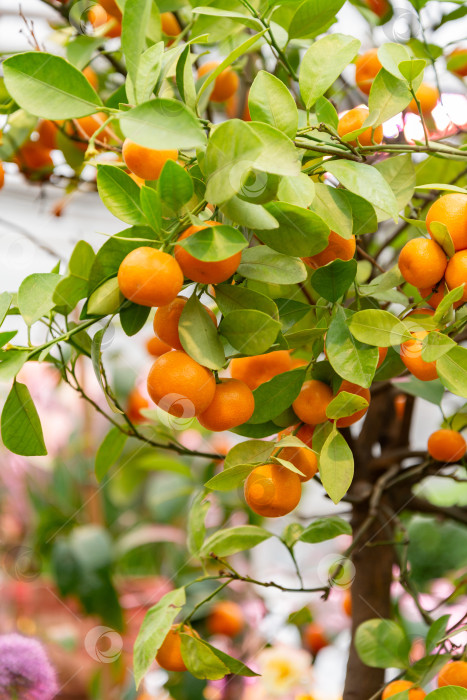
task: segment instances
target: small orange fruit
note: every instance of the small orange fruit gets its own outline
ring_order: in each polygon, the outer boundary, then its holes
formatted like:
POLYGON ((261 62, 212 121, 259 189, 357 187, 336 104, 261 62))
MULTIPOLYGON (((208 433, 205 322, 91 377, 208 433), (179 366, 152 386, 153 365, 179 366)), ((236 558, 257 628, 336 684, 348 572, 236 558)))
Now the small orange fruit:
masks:
POLYGON ((303 366, 307 366, 309 363, 304 359, 291 357, 291 369, 292 369, 303 366))
POLYGON ((460 301, 462 303, 467 302, 467 250, 462 250, 455 253, 455 254, 449 261, 447 266, 445 275, 447 286, 451 290, 464 284, 464 291, 460 301))
POLYGON ((379 60, 377 49, 375 48, 370 50, 359 56, 355 62, 356 68, 355 80, 358 87, 364 94, 369 95, 372 83, 377 74, 383 66, 379 60))
POLYGON ((329 645, 329 641, 326 638, 323 627, 319 624, 311 621, 305 628, 303 632, 304 643, 314 656, 323 648, 329 645))
MULTIPOLYGON (((337 395, 344 391, 356 395, 360 396, 367 400, 369 405, 371 398, 371 394, 369 389, 361 387, 358 385, 344 380, 341 384, 339 389, 337 395)), ((353 413, 352 415, 340 418, 336 422, 338 428, 347 427, 355 423, 363 417, 369 409, 366 407, 353 413)))
MULTIPOLYGON (((445 296, 446 292, 446 287, 444 278, 438 284, 433 287, 418 289, 421 296, 433 309, 436 309, 445 296)), ((453 307, 457 308, 463 304, 462 298, 461 300, 454 302, 453 307)), ((418 310, 422 312, 422 309, 418 310)))
MULTIPOLYGON (((177 625, 173 625, 171 629, 166 636, 155 657, 158 664, 166 670, 182 672, 187 670, 185 663, 184 663, 181 651, 181 643, 180 630, 177 625)), ((193 629, 185 625, 182 630, 184 634, 188 634, 193 637, 196 634, 193 629)))
MULTIPOLYGON (((78 136, 82 139, 89 140, 94 133, 102 126, 103 122, 107 119, 107 115, 101 111, 95 114, 74 120, 65 127, 66 132, 72 136, 78 136)), ((105 129, 98 135, 97 140, 105 144, 114 139, 115 139, 115 134, 109 127, 105 127, 105 129)), ((75 147, 86 152, 87 147, 86 143, 75 142, 75 147)))
POLYGON ((150 247, 142 246, 129 253, 121 263, 118 272, 118 281, 121 292, 127 299, 144 306, 159 306, 168 304, 177 296, 183 286, 183 274, 176 260, 166 253, 150 247))
POLYGON ((155 357, 158 357, 172 350, 171 346, 165 343, 156 336, 149 339, 146 344, 146 347, 149 354, 155 357))
POLYGON ((253 394, 250 388, 243 382, 238 379, 223 379, 216 386, 213 400, 205 411, 198 416, 199 423, 208 430, 219 431, 229 430, 242 424, 248 421, 253 414, 255 406, 255 402, 253 394))
POLYGON ((94 89, 97 90, 99 82, 98 77, 96 73, 92 67, 88 65, 82 70, 83 74, 94 89))
POLYGON ((391 697, 407 690, 409 691, 409 700, 422 700, 426 697, 426 693, 421 688, 414 686, 414 684, 408 681, 402 680, 396 680, 387 685, 382 694, 382 700, 386 700, 391 697))
POLYGON ((399 256, 399 268, 402 275, 406 281, 416 287, 426 288, 434 285, 440 281, 446 271, 447 261, 446 255, 441 247, 434 240, 420 237, 409 240, 402 249, 399 256))
POLYGON ((4 184, 4 171, 3 164, 0 160, 0 189, 3 188, 4 184))
POLYGON ((337 259, 347 261, 353 258, 356 248, 356 237, 352 235, 349 239, 345 239, 331 230, 326 248, 313 256, 302 258, 303 262, 315 269, 323 266, 337 259))
POLYGON ((382 365, 387 355, 388 349, 387 347, 379 347, 378 349, 379 353, 379 357, 377 367, 378 368, 382 365))
MULTIPOLYGON (((235 273, 241 261, 241 251, 223 260, 213 262, 198 260, 182 247, 176 244, 174 251, 174 255, 184 274, 187 278, 193 281, 208 284, 218 284, 227 280, 235 273)), ((220 222, 213 221, 209 221, 200 226, 193 225, 186 229, 179 237, 179 241, 184 239, 200 231, 215 225, 220 225, 220 222)))
POLYGON ((450 54, 448 58, 448 66, 450 71, 456 75, 460 77, 467 77, 467 48, 460 48, 460 47, 453 50, 450 54), (453 58, 460 57, 456 60, 460 60, 459 64, 449 68, 449 63, 450 59, 455 59, 453 58))
POLYGON ((248 90, 245 96, 243 104, 243 108, 240 113, 239 95, 238 92, 234 93, 225 103, 225 109, 226 115, 229 119, 240 118, 244 121, 251 122, 251 118, 248 101, 248 96, 249 92, 248 90))
POLYGON ((367 7, 373 12, 381 19, 389 12, 391 6, 387 0, 364 0, 367 7))
POLYGON ((173 12, 162 12, 160 16, 162 32, 166 35, 172 37, 174 37, 181 33, 181 28, 177 18, 173 12))
POLYGON ((112 38, 121 36, 122 29, 121 22, 116 17, 108 13, 101 5, 95 4, 88 10, 88 19, 92 26, 97 29, 111 22, 112 23, 105 32, 105 36, 112 38))
POLYGON ((351 591, 349 590, 345 590, 344 595, 342 601, 342 606, 344 613, 349 617, 353 616, 352 615, 352 600, 351 591))
POLYGON ((49 179, 54 167, 54 164, 48 148, 44 148, 39 142, 27 141, 16 153, 14 159, 20 170, 29 180, 45 180, 49 179))
MULTIPOLYGON (((369 114, 368 108, 364 107, 356 107, 346 112, 339 120, 337 130, 340 138, 362 127, 369 114)), ((383 137, 383 128, 380 124, 373 131, 372 126, 366 129, 355 138, 357 139, 349 142, 353 146, 369 146, 382 143, 383 137)))
POLYGON ((404 416, 407 399, 405 394, 397 394, 394 398, 394 408, 396 416, 399 421, 402 421, 404 416))
POLYGON ((131 421, 136 424, 143 422, 145 419, 141 413, 141 409, 145 409, 149 408, 149 403, 147 399, 143 396, 139 390, 135 386, 131 391, 128 396, 127 405, 127 410, 126 412, 131 421))
MULTIPOLYGON (((437 88, 422 82, 415 94, 420 104, 421 110, 423 115, 429 115, 436 105, 439 99, 439 92, 437 88)), ((418 108, 414 98, 407 107, 407 110, 418 115, 418 108)))
POLYGON ((116 0, 99 0, 99 3, 106 11, 108 13, 120 20, 122 16, 120 9, 117 4, 116 0))
POLYGON ((312 447, 312 440, 314 432, 314 426, 304 423, 299 429, 296 434, 297 437, 304 442, 307 446, 312 447))
POLYGON ((40 120, 36 130, 39 135, 37 142, 35 142, 39 144, 46 149, 51 150, 57 149, 57 139, 58 127, 52 121, 48 120, 40 120))
POLYGON ((222 635, 233 638, 242 632, 245 624, 244 614, 241 607, 236 603, 232 601, 218 601, 212 608, 206 620, 207 628, 211 635, 222 635))
POLYGON ((428 440, 428 452, 433 459, 442 462, 453 463, 457 462, 463 458, 467 450, 467 445, 465 440, 459 432, 448 429, 441 429, 432 433, 428 440))
POLYGON ((318 461, 315 453, 308 449, 303 447, 297 447, 293 446, 282 448, 276 456, 291 463, 302 472, 303 476, 298 475, 302 483, 308 481, 318 472, 318 461))
MULTIPOLYGON (((227 67, 217 76, 214 82, 214 87, 209 98, 213 102, 223 102, 227 100, 237 91, 239 84, 239 79, 237 73, 229 67, 227 67)), ((215 61, 211 61, 203 64, 198 70, 198 79, 219 67, 219 63, 215 61)))
POLYGON ((244 488, 246 502, 253 511, 264 517, 279 517, 288 514, 298 505, 301 495, 301 482, 297 474, 284 467, 274 464, 263 464, 253 469, 246 480, 244 488))
MULTIPOLYGON (((165 343, 175 349, 182 350, 184 349, 180 341, 178 328, 181 315, 188 299, 183 297, 177 297, 167 305, 158 307, 154 317, 153 326, 155 334, 165 343)), ((207 307, 203 305, 203 307, 209 315, 216 327, 217 321, 215 314, 207 307)))
POLYGON ((446 226, 453 242, 456 251, 467 249, 467 194, 457 193, 449 193, 442 196, 436 201, 432 205, 428 211, 426 218, 426 223, 429 233, 431 234, 430 226, 434 222, 440 222, 446 226))
POLYGON ((140 145, 126 137, 122 147, 122 153, 123 159, 128 168, 136 175, 145 180, 158 180, 165 164, 168 160, 176 161, 178 157, 178 151, 174 149, 164 150, 151 149, 140 145))
POLYGON ((424 330, 411 332, 412 339, 401 344, 401 349, 400 356, 402 361, 410 372, 417 378, 423 381, 430 381, 438 378, 435 362, 427 362, 420 356, 423 348, 422 340, 428 335, 428 331, 424 330))
POLYGON ((243 381, 253 390, 262 384, 268 381, 277 375, 292 369, 292 362, 288 351, 282 351, 274 351, 270 353, 242 358, 236 358, 232 360, 229 366, 231 377, 243 381))
POLYGON ((446 664, 441 670, 438 677, 438 687, 451 686, 451 685, 460 687, 467 688, 467 661, 463 661, 452 661, 446 664))
POLYGON ((174 350, 159 357, 151 367, 148 377, 148 392, 153 401, 163 410, 179 418, 189 418, 199 415, 205 411, 213 400, 216 389, 216 385, 213 373, 199 364, 184 352, 174 350))
POLYGON ((308 380, 303 385, 298 396, 293 403, 293 409, 299 418, 304 422, 311 425, 317 425, 326 421, 326 409, 333 397, 331 388, 326 384, 318 380, 308 380))

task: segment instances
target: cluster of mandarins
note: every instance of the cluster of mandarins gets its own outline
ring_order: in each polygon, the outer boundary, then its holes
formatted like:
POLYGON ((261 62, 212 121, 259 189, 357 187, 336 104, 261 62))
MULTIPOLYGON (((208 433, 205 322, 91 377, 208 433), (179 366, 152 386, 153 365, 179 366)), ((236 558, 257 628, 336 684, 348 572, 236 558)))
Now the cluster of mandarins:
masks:
MULTIPOLYGON (((467 688, 467 662, 462 660, 457 660, 449 662, 443 666, 438 675, 438 687, 455 686, 459 688, 467 688)), ((425 691, 414 683, 407 680, 395 680, 387 685, 382 694, 382 700, 395 696, 408 691, 408 696, 409 700, 423 700, 426 696, 425 691)))

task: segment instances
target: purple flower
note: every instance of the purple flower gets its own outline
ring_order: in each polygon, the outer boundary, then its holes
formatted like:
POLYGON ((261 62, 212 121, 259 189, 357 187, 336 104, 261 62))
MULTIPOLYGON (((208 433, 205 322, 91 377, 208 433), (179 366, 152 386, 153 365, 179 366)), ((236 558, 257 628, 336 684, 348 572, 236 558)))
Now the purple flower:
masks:
POLYGON ((39 641, 16 634, 0 635, 0 700, 52 700, 58 690, 55 672, 48 659, 45 650, 39 641))

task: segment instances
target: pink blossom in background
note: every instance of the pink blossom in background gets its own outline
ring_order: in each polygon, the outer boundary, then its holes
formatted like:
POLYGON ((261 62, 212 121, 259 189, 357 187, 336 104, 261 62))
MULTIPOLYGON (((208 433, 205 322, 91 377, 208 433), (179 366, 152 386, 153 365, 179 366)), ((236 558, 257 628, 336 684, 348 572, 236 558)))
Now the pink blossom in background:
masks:
POLYGON ((0 700, 46 700, 52 700, 58 691, 56 675, 40 642, 34 639, 17 634, 0 635, 0 700))

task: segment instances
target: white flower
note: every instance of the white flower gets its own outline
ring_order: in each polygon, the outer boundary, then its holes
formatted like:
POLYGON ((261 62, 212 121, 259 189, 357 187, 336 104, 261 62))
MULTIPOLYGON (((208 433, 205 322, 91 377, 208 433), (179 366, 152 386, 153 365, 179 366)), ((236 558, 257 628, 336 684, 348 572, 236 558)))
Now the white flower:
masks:
POLYGON ((257 662, 261 676, 261 683, 270 695, 279 697, 287 694, 305 684, 309 684, 311 672, 311 656, 306 651, 284 646, 276 646, 276 647, 265 649, 257 656, 257 662))

